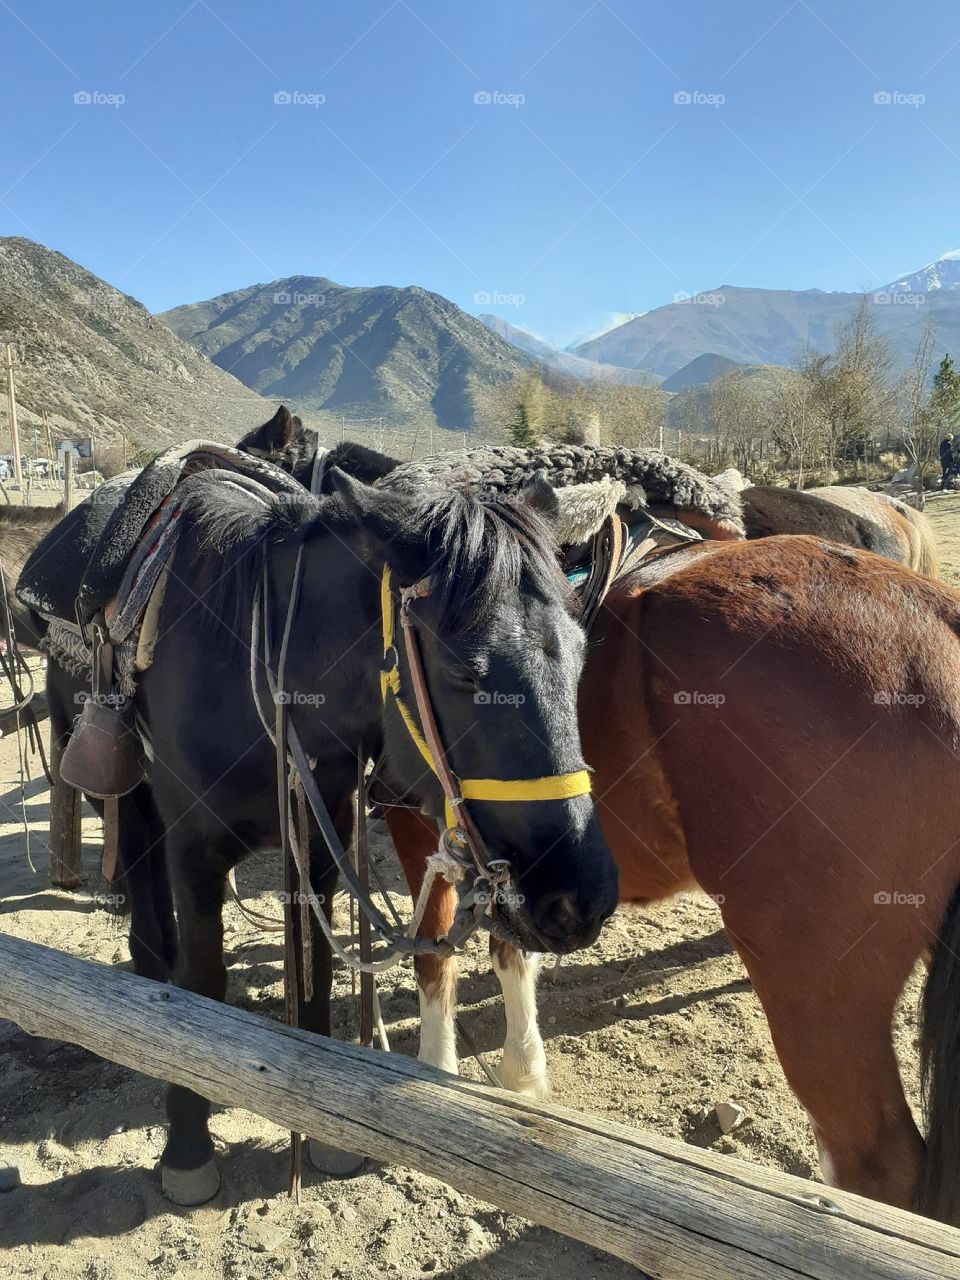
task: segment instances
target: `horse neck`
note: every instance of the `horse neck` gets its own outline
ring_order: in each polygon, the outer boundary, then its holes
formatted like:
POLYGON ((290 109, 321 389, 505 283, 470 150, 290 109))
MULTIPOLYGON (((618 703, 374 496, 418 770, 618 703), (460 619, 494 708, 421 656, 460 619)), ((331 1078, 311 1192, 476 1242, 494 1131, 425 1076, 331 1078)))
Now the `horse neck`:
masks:
MULTIPOLYGON (((300 588, 290 631, 283 682, 306 751, 315 757, 377 750, 381 732, 380 670, 382 663, 382 645, 379 621, 379 575, 383 568, 367 561, 355 539, 342 539, 329 535, 308 544, 303 553, 300 588)), ((273 593, 271 620, 273 666, 275 673, 288 612, 295 567, 295 551, 279 548, 271 557, 269 576, 273 593)))

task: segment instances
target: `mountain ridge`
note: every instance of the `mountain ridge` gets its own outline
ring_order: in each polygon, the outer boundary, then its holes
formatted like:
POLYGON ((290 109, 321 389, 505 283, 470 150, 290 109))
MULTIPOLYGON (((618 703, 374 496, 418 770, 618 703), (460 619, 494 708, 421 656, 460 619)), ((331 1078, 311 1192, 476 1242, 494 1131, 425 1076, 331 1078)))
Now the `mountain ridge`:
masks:
POLYGON ((18 408, 23 446, 28 449, 29 432, 42 433, 46 421, 57 437, 77 438, 94 433, 102 443, 136 442, 146 448, 163 447, 199 436, 231 442, 273 411, 261 398, 177 337, 142 305, 60 252, 23 237, 0 237, 0 331, 16 348, 18 408))
POLYGON ((363 421, 386 416, 395 422, 467 430, 477 427, 486 394, 536 365, 533 357, 512 345, 444 297, 418 286, 344 286, 323 277, 299 275, 255 285, 166 311, 160 317, 178 335, 262 394, 293 400, 307 412, 363 421))

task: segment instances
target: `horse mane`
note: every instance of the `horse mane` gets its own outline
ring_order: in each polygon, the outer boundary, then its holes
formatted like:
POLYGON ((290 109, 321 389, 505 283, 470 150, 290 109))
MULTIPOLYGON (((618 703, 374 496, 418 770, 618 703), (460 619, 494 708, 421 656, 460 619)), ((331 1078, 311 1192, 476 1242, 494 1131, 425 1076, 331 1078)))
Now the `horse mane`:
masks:
MULTIPOLYGON (((414 539, 428 550, 424 569, 432 578, 442 626, 452 634, 464 631, 501 610, 505 596, 522 586, 545 599, 569 600, 571 590, 561 570, 552 527, 530 503, 518 497, 432 489, 414 499, 395 501, 397 544, 414 539)), ((288 541, 307 545, 327 534, 346 534, 357 523, 338 494, 318 498, 307 492, 277 494, 266 502, 226 482, 214 471, 198 473, 184 496, 184 510, 194 535, 185 542, 194 557, 187 574, 182 567, 169 577, 165 608, 188 610, 202 597, 204 622, 214 631, 228 630, 239 642, 261 569, 259 547, 288 541)))
POLYGON ((523 586, 543 598, 569 600, 571 589, 561 570, 553 527, 530 503, 515 495, 506 496, 452 489, 432 490, 418 498, 401 524, 402 531, 425 537, 429 552, 429 574, 433 580, 433 597, 438 603, 443 626, 453 632, 462 631, 502 609, 504 597, 523 586))

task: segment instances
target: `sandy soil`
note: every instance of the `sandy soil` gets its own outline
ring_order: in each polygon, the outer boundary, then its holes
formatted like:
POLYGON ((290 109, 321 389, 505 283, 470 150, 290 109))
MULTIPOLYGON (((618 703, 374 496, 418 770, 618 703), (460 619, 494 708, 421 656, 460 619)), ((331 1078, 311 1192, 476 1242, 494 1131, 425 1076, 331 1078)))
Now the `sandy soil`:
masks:
MULTIPOLYGON (((637 1273, 607 1256, 498 1211, 404 1167, 387 1168, 341 1183, 308 1172, 299 1209, 285 1198, 286 1134, 244 1111, 216 1109, 212 1123, 223 1174, 223 1187, 211 1205, 190 1211, 175 1209, 160 1194, 156 1163, 163 1144, 162 1086, 57 1042, 33 1039, 0 1021, 0 1156, 20 1168, 23 1186, 0 1197, 0 1274, 94 1280, 188 1277, 458 1277, 480 1280, 550 1276, 557 1280, 611 1280, 637 1273)), ((540 1008, 556 1101, 804 1176, 816 1176, 816 1155, 806 1120, 782 1078, 759 1003, 708 899, 687 895, 655 910, 618 914, 596 946, 570 959, 542 982, 540 1008), (746 1110, 745 1123, 724 1138, 710 1112, 721 1101, 734 1101, 746 1110)), ((12 742, 0 742, 0 928, 106 964, 127 961, 122 925, 98 904, 99 822, 89 813, 84 820, 86 883, 79 893, 54 892, 47 884, 47 791, 40 780, 26 784, 26 808, 36 875, 25 861, 16 752, 12 742)), ((275 1017, 281 1014, 280 957, 275 935, 256 931, 231 903, 226 909, 231 1002, 275 1017)), ((474 943, 462 965, 460 1008, 474 1038, 494 1063, 503 1035, 502 1009, 483 945, 474 943)), ((412 974, 394 969, 380 987, 384 1013, 395 1051, 416 1053, 417 1018, 412 974)), ((960 585, 960 495, 931 502, 946 579, 960 585)), ((902 1000, 895 1037, 911 1099, 916 1104, 916 981, 902 1000)), ((265 912, 277 913, 271 859, 240 869, 243 898, 265 912)), ((351 1036, 356 1012, 348 974, 340 973, 334 991, 338 1035, 351 1036)), ((384 840, 373 850, 394 883, 400 883, 384 840)), ((467 1061, 463 1071, 480 1079, 477 1064, 467 1061)))

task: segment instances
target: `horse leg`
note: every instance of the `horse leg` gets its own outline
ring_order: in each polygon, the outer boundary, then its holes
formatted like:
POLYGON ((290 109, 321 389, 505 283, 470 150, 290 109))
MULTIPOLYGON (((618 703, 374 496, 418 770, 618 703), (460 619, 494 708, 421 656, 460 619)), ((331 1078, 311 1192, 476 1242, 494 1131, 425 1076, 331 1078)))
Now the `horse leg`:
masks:
MULTIPOLYGON (((414 965, 418 988, 421 1022, 419 1059, 451 1074, 458 1074, 455 1025, 457 969, 456 958, 425 954, 415 956, 414 965)), ((437 838, 435 825, 414 810, 394 808, 387 810, 386 820, 405 876, 415 903, 419 895, 426 869, 426 859, 436 850, 437 838)), ((418 937, 443 937, 452 926, 456 909, 456 890, 446 881, 438 878, 434 883, 418 928, 418 937)))
POLYGON ((853 984, 840 965, 827 966, 827 955, 815 955, 817 931, 805 938, 786 929, 776 940, 760 948, 745 943, 728 923, 728 932, 750 975, 755 990, 764 1008, 777 1053, 791 1088, 811 1119, 819 1150, 822 1176, 828 1184, 910 1210, 926 1150, 904 1095, 892 1040, 892 1015, 903 982, 879 965, 853 984))
POLYGON ((504 1087, 537 1099, 548 1097, 550 1090, 544 1047, 538 1025, 536 997, 536 985, 541 963, 541 956, 520 950, 511 944, 490 936, 490 950, 494 971, 500 983, 504 1001, 507 1031, 499 1075, 504 1087))
MULTIPOLYGON (((224 963, 222 908, 229 861, 200 841, 182 842, 182 837, 170 848, 180 936, 180 947, 174 981, 182 988, 222 1002, 226 991, 226 968, 224 963)), ((180 1205, 198 1205, 212 1198, 219 1188, 220 1176, 214 1158, 214 1149, 208 1127, 210 1102, 186 1087, 171 1085, 167 1092, 168 1137, 161 1159, 161 1182, 165 1197, 180 1205)))
POLYGON ((168 981, 176 956, 176 927, 164 853, 164 832, 147 785, 143 784, 133 792, 118 800, 118 880, 127 896, 130 914, 129 947, 135 974, 163 982, 168 981))

